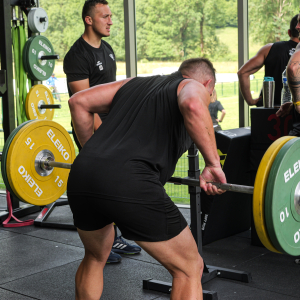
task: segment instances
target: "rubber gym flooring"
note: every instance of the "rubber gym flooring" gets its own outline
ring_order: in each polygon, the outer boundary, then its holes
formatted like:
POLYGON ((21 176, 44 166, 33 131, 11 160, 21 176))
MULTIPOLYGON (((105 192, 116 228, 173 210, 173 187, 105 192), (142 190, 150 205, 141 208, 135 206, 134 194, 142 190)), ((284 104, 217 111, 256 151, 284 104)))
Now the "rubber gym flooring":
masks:
MULTIPOLYGON (((29 226, 17 228, 6 228, 0 227, 0 300, 27 300, 31 299, 52 300, 75 300, 74 277, 84 253, 84 249, 76 231, 29 226)), ((295 264, 295 257, 272 253, 264 248, 251 245, 250 231, 217 241, 203 247, 203 254, 206 264, 226 268, 250 272, 252 276, 252 283, 244 283, 226 279, 216 278, 204 284, 204 290, 217 292, 219 300, 253 299, 258 300, 285 300, 300 299, 300 265, 295 264)), ((157 292, 143 290, 141 280, 151 278, 163 281, 170 282, 171 278, 167 271, 146 253, 142 251, 140 255, 124 255, 121 264, 107 264, 104 270, 104 290, 101 299, 106 300, 160 300, 169 299, 169 295, 157 292)), ((56 208, 47 221, 56 222, 72 223, 72 218, 69 206, 61 206, 56 208)), ((190 224, 189 208, 179 208, 190 224)), ((0 207, 6 207, 5 194, 0 194, 0 207)), ((39 213, 35 213, 21 219, 35 219, 39 213)))

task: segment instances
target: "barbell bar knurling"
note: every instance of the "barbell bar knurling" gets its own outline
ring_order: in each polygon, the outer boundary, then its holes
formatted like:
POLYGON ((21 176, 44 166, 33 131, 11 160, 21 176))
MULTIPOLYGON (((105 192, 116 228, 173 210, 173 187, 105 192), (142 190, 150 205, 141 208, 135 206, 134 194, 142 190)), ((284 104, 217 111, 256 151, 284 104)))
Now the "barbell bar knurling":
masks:
MULTIPOLYGON (((220 189, 228 191, 243 193, 249 194, 253 194, 254 187, 250 186, 239 185, 233 184, 225 183, 209 182, 212 184, 216 186, 220 189)), ((190 178, 183 178, 175 177, 171 177, 168 181, 168 182, 176 184, 179 184, 193 186, 200 186, 200 184, 199 180, 190 178)))

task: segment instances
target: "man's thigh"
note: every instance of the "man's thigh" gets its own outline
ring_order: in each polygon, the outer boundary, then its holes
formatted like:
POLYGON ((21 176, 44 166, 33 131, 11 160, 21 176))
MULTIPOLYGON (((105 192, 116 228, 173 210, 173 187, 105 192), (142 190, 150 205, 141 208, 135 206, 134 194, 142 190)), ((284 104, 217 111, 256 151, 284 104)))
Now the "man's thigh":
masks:
POLYGON ((196 244, 195 240, 188 226, 179 234, 171 239, 166 241, 156 242, 144 242, 136 241, 136 243, 144 249, 148 253, 162 264, 166 268, 170 271, 178 270, 185 271, 189 272, 194 267, 198 268, 198 264, 200 256, 198 252, 198 248, 196 244))
POLYGON ((85 231, 78 229, 77 230, 79 234, 80 238, 84 245, 86 252, 91 255, 95 257, 97 260, 106 262, 108 256, 111 250, 114 239, 114 230, 113 223, 112 223, 102 228, 97 230, 91 231, 85 231))

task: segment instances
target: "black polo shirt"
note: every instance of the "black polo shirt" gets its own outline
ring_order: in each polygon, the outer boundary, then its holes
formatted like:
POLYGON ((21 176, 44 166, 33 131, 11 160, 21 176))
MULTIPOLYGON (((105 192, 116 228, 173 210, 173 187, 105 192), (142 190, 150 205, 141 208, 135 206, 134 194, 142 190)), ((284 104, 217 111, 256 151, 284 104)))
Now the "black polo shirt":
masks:
MULTIPOLYGON (((81 36, 74 44, 65 56, 63 65, 64 71, 67 77, 67 83, 80 80, 89 79, 90 87, 100 84, 111 82, 116 80, 116 63, 115 56, 113 50, 109 44, 102 39, 101 44, 99 48, 95 48, 89 45, 81 36)), ((72 93, 68 86, 69 95, 71 98, 72 93)))

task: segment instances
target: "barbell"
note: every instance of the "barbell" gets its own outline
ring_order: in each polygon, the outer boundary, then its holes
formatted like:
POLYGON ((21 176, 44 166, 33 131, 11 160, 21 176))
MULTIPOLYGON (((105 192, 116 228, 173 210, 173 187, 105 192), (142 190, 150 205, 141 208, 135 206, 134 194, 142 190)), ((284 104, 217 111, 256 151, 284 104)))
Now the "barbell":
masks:
MULTIPOLYGON (((253 187, 231 184, 211 183, 224 190, 243 193, 253 194, 253 215, 256 230, 260 239, 266 248, 274 252, 279 252, 296 256, 300 255, 300 142, 300 138, 292 137, 282 137, 275 141, 268 149, 264 155, 259 166, 253 187)), ((22 201, 35 205, 44 206, 57 200, 66 190, 69 171, 75 158, 74 144, 69 134, 62 126, 55 122, 47 120, 31 120, 22 124, 12 131, 5 144, 1 156, 1 168, 3 180, 8 190, 22 201)), ((171 177, 169 181, 171 183, 195 186, 199 186, 199 180, 188 178, 171 177)))

